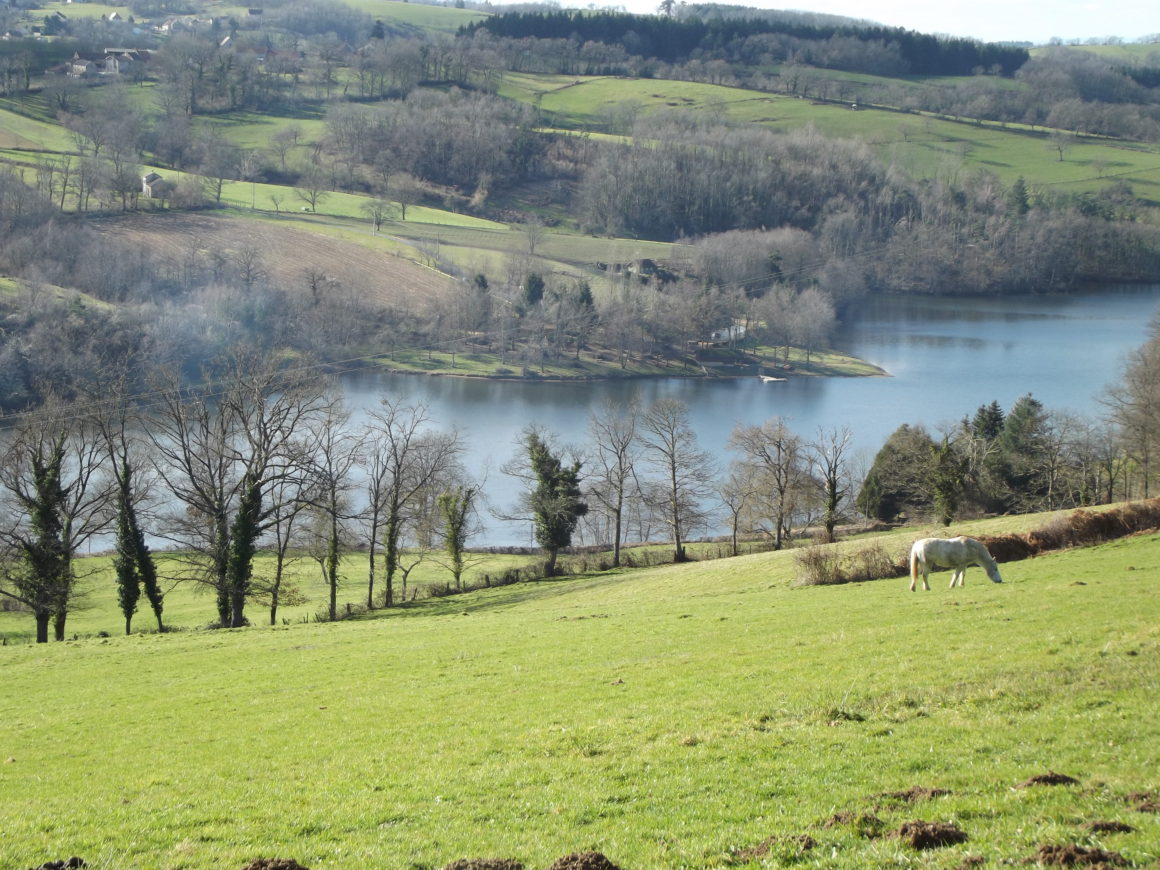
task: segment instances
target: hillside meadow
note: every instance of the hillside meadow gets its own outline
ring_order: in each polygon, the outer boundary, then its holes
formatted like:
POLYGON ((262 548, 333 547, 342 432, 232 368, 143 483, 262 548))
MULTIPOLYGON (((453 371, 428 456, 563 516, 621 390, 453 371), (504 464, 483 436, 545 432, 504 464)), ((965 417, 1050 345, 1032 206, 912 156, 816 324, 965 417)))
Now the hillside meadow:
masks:
POLYGON ((1093 136, 1070 136, 1061 159, 1046 129, 978 121, 864 105, 853 111, 849 102, 820 101, 720 85, 668 80, 554 76, 508 73, 500 94, 537 106, 551 122, 564 129, 583 130, 606 129, 626 104, 643 117, 669 111, 757 124, 784 132, 811 126, 830 137, 865 140, 885 162, 896 163, 917 178, 946 177, 973 170, 986 169, 1008 184, 1023 176, 1033 186, 1079 192, 1098 190, 1114 178, 1131 184, 1136 195, 1154 203, 1160 200, 1160 151, 1154 146, 1093 136))
MULTIPOLYGON (((1153 582, 1160 568, 1160 535, 1152 534, 1002 565, 1005 583, 997 587, 972 568, 965 589, 947 590, 947 572, 934 576, 930 593, 908 593, 905 579, 832 587, 797 587, 793 552, 529 583, 418 603, 361 620, 226 631, 192 631, 1 647, 3 745, 0 758, 0 866, 22 868, 77 854, 95 868, 239 868, 256 857, 293 857, 310 868, 438 868, 467 857, 509 858, 542 869, 567 852, 597 849, 622 868, 1003 866, 1061 846, 1108 850, 1141 868, 1160 861, 1160 824, 1155 813, 1160 726, 1155 716, 1160 613, 1153 582), (918 852, 893 832, 914 819, 954 825, 968 837, 960 844, 918 852), (1022 785, 1050 771, 1073 777, 1071 785, 1022 785), (1086 826, 1111 821, 1133 830, 1106 834, 1086 826)), ((1010 519, 964 527, 977 533, 1010 529, 1010 519)), ((914 531, 882 539, 889 550, 905 549, 914 531)))

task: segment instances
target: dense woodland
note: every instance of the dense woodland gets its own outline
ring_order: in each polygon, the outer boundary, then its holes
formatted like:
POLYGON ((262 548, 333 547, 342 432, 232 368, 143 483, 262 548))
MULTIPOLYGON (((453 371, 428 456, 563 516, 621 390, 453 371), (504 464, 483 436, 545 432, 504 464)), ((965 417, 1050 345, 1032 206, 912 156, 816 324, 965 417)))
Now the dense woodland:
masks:
POLYGON ((683 10, 681 15, 631 15, 602 11, 513 12, 490 17, 466 29, 469 34, 481 30, 509 39, 555 39, 584 43, 621 44, 628 54, 675 64, 694 58, 725 59, 767 54, 780 60, 802 49, 814 65, 870 71, 866 58, 873 57, 879 72, 950 76, 969 75, 979 69, 1010 76, 1029 59, 1026 48, 983 43, 968 39, 942 38, 903 29, 874 26, 867 23, 822 24, 807 20, 808 16, 779 13, 776 17, 704 15, 695 10, 683 10))

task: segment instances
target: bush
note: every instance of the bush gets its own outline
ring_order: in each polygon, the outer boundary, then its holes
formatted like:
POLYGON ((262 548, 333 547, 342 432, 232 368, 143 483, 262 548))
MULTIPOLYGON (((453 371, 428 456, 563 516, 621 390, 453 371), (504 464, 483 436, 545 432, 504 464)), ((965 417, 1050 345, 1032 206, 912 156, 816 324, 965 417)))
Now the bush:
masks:
POLYGON ((978 539, 984 544, 996 562, 1002 562, 1019 561, 1034 556, 1038 550, 1030 543, 1028 538, 1013 534, 995 536, 982 536, 978 539))
POLYGON ((799 582, 803 585, 833 585, 849 582, 842 572, 839 556, 835 547, 831 545, 811 545, 800 550, 795 558, 800 569, 799 582))
POLYGON ((881 543, 874 542, 863 546, 850 555, 849 566, 847 573, 849 581, 856 582, 861 582, 897 576, 907 573, 908 567, 904 564, 898 567, 881 543))
POLYGON ((1136 502, 1128 504, 1119 509, 1124 526, 1133 532, 1160 528, 1160 498, 1154 498, 1146 501, 1136 502))

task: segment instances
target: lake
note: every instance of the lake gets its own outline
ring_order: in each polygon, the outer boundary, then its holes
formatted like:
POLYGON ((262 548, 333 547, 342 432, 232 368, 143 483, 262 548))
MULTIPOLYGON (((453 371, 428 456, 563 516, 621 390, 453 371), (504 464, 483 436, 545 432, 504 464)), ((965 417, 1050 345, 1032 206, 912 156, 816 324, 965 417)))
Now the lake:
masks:
MULTIPOLYGON (((1119 377, 1125 353, 1143 343, 1160 297, 1160 286, 1106 289, 1078 295, 993 298, 878 297, 861 303, 833 345, 884 368, 889 378, 793 378, 781 383, 764 383, 755 377, 736 379, 648 379, 602 382, 499 381, 406 375, 358 375, 345 380, 347 401, 356 412, 374 407, 384 393, 426 402, 437 424, 457 427, 465 435, 467 465, 474 474, 487 477, 487 495, 496 508, 510 507, 516 499, 517 487, 498 468, 516 453, 516 443, 524 427, 533 423, 556 433, 563 442, 581 444, 585 439, 588 414, 607 398, 624 403, 635 395, 644 405, 664 396, 686 401, 701 446, 728 462, 727 438, 737 423, 756 424, 778 415, 798 434, 809 439, 820 429, 846 426, 853 432, 858 461, 868 464, 890 433, 903 423, 922 424, 933 432, 996 400, 1007 411, 1020 396, 1030 393, 1050 410, 1066 410, 1095 417, 1101 413, 1098 396, 1119 377)), ((525 524, 512 524, 485 517, 486 531, 473 545, 529 545, 530 531, 525 524)))

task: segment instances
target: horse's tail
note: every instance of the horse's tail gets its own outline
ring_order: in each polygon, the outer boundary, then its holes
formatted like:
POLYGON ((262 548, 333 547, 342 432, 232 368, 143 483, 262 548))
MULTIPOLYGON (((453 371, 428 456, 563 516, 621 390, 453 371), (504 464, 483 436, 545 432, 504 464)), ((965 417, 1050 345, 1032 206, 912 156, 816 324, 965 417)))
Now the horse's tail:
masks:
POLYGON ((912 583, 912 587, 916 583, 918 574, 919 553, 919 549, 916 545, 911 547, 910 558, 910 576, 912 583))

